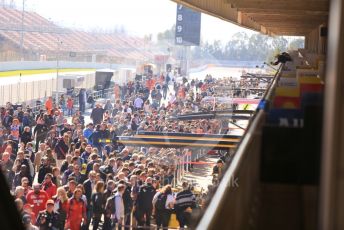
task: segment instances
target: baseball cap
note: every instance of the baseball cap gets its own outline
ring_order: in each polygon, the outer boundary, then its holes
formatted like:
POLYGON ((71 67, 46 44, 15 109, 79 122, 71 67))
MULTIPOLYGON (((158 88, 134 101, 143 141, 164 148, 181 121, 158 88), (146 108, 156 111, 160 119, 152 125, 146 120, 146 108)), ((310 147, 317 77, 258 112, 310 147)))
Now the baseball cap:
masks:
POLYGON ((26 203, 23 207, 23 209, 26 209, 33 208, 33 205, 27 204, 26 203))

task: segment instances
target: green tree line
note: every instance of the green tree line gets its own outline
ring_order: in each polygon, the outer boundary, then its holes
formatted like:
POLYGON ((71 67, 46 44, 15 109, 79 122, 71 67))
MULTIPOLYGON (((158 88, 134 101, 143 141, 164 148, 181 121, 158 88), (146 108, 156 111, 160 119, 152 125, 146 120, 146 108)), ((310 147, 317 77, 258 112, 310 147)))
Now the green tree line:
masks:
MULTIPOLYGON (((201 41, 201 45, 196 47, 197 46, 191 48, 191 59, 211 59, 237 61, 270 61, 278 53, 290 50, 295 50, 304 46, 304 38, 299 38, 287 39, 284 37, 272 37, 256 33, 250 35, 244 32, 238 32, 229 38, 228 42, 224 43, 219 40, 216 40, 212 42, 206 41, 201 41)), ((163 32, 159 33, 157 37, 158 43, 170 44, 177 54, 181 47, 174 46, 174 35, 175 25, 172 28, 163 32)))

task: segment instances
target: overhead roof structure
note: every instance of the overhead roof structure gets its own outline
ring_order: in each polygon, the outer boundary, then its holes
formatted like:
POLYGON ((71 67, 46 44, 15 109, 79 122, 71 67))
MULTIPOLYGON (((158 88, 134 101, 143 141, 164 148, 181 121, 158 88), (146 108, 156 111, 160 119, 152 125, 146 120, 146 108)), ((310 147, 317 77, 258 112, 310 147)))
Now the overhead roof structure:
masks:
POLYGON ((309 34, 321 24, 326 24, 328 19, 329 4, 329 0, 306 0, 302 1, 296 0, 215 0, 171 0, 175 2, 205 13, 209 14, 224 20, 229 21, 243 27, 247 28, 269 35, 307 36, 309 34))

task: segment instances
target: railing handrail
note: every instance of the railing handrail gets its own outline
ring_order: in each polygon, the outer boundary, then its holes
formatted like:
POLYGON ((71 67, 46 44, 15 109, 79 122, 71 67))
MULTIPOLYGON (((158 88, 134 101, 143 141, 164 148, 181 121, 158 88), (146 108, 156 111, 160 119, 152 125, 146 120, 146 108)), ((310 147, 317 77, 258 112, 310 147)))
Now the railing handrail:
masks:
POLYGON ((281 64, 277 70, 277 71, 272 81, 269 85, 262 98, 262 100, 267 100, 271 99, 272 94, 274 91, 274 90, 276 87, 280 77, 280 72, 284 66, 284 64, 281 64))
MULTIPOLYGON (((247 153, 251 143, 256 132, 257 128, 264 118, 264 110, 258 110, 254 116, 247 129, 240 144, 239 144, 236 152, 231 163, 222 178, 221 181, 214 194, 211 201, 205 211, 202 217, 197 226, 197 229, 211 229, 211 226, 213 226, 214 217, 222 210, 218 208, 226 195, 230 188, 231 182, 235 176, 236 173, 240 168, 243 159, 247 153)), ((273 79, 264 95, 262 100, 269 100, 277 85, 280 76, 280 72, 283 67, 283 64, 279 66, 279 67, 273 79)))

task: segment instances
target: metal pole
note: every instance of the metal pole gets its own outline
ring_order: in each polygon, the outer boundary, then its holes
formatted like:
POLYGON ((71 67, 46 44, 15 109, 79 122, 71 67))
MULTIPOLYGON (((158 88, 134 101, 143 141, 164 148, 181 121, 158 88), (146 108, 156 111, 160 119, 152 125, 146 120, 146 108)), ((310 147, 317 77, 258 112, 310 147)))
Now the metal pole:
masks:
POLYGON ((25 0, 23 0, 22 3, 22 11, 21 26, 21 33, 20 48, 21 57, 21 61, 24 61, 24 53, 23 49, 24 35, 24 20, 25 4, 25 0))
POLYGON ((186 171, 189 172, 189 163, 188 165, 189 159, 189 151, 187 148, 186 155, 186 164, 187 162, 186 167, 186 171))

